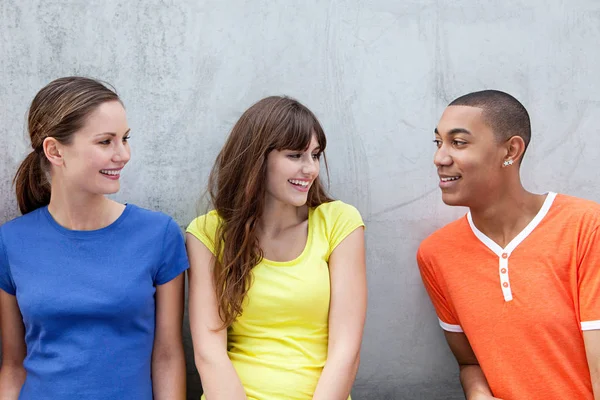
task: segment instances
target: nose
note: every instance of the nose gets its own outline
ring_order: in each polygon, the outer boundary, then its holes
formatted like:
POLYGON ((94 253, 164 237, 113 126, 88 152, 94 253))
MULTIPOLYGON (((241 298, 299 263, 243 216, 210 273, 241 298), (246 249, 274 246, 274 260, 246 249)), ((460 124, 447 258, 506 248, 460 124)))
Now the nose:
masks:
POLYGON ((113 162, 123 163, 123 164, 127 163, 130 159, 130 149, 127 143, 120 143, 116 148, 112 158, 113 162))
POLYGON ((302 173, 313 178, 318 174, 319 170, 319 163, 318 159, 312 158, 314 157, 310 154, 308 158, 303 164, 302 169, 302 173))
POLYGON ((449 153, 444 145, 442 144, 436 151, 434 157, 434 165, 438 167, 444 166, 448 166, 452 164, 452 159, 449 153))

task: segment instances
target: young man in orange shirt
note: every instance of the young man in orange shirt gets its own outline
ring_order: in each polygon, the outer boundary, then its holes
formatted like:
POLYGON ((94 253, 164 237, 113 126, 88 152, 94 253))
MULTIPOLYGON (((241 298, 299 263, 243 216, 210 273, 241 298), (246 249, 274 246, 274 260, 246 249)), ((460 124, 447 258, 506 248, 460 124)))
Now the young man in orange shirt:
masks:
POLYGON ((417 257, 423 281, 433 303, 448 343, 460 366, 460 377, 467 399, 497 399, 512 400, 559 399, 600 400, 600 230, 600 204, 556 193, 534 194, 523 189, 519 173, 520 164, 531 137, 530 120, 527 111, 519 101, 504 92, 486 90, 465 95, 453 101, 445 110, 435 130, 436 151, 434 161, 438 171, 443 202, 449 205, 469 207, 469 213, 464 217, 438 230, 422 242, 417 257))

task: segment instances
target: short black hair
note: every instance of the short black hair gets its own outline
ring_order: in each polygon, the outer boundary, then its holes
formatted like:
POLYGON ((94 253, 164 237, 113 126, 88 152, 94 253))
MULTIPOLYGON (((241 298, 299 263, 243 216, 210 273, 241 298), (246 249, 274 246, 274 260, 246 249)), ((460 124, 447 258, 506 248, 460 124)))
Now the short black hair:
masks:
POLYGON ((487 124, 493 131, 499 141, 502 142, 507 140, 513 136, 520 136, 525 143, 525 150, 529 144, 531 137, 531 126, 529 114, 523 105, 515 98, 509 94, 498 90, 484 90, 466 94, 452 101, 448 106, 468 106, 480 108, 483 110, 482 116, 487 124))

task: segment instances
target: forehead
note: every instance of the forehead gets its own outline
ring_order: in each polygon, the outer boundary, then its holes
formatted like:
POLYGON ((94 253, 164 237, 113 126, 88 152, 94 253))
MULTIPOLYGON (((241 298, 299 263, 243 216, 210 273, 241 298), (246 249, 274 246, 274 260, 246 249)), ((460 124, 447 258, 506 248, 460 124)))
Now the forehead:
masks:
POLYGON ((318 139, 314 131, 311 137, 311 140, 308 146, 308 150, 311 150, 321 146, 320 145, 318 141, 318 139))
POLYGON ((288 148, 286 147, 279 150, 307 151, 312 151, 316 149, 316 148, 320 148, 320 144, 317 136, 315 132, 313 130, 311 137, 311 138, 307 145, 300 148, 294 148, 292 147, 288 148))
POLYGON ((107 132, 122 133, 128 129, 126 115, 124 108, 120 102, 116 101, 111 101, 102 103, 93 111, 88 116, 82 129, 83 132, 94 133, 107 132))
POLYGON ((477 107, 465 106, 449 106, 444 111, 437 126, 437 130, 439 134, 446 134, 455 129, 465 129, 472 133, 490 130, 485 122, 483 116, 483 109, 477 107))

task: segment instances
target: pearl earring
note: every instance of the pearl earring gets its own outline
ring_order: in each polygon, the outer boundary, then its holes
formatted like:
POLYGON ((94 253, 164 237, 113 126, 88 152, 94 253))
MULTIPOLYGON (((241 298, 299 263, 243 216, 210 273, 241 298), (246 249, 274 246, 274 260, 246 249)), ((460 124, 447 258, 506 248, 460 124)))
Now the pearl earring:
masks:
POLYGON ((511 159, 509 160, 505 160, 503 163, 503 165, 504 167, 509 166, 513 164, 513 160, 511 159))

